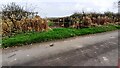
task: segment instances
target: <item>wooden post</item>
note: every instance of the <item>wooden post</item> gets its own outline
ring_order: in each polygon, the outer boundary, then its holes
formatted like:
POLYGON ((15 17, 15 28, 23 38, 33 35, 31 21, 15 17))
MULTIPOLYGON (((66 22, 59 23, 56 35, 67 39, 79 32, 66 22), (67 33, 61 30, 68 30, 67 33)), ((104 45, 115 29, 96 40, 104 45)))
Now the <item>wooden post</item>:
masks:
MULTIPOLYGON (((63 25, 65 23, 64 18, 63 19, 63 25)), ((63 27, 64 27, 65 26, 63 26, 63 27)))
POLYGON ((58 27, 60 25, 59 22, 59 17, 58 20, 58 27))

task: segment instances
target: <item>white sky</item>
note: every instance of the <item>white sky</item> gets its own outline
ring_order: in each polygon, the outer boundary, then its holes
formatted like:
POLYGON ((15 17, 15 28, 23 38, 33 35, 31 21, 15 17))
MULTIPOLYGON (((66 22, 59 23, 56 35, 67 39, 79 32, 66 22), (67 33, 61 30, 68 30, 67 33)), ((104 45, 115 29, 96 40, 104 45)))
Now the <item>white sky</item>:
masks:
POLYGON ((102 12, 102 13, 106 11, 118 12, 118 9, 115 7, 114 2, 116 2, 119 0, 0 0, 0 7, 2 4, 6 4, 11 2, 15 2, 20 5, 23 6, 28 7, 26 8, 33 11, 34 8, 34 11, 37 11, 41 17, 57 17, 70 15, 74 13, 75 12, 81 12, 83 10, 86 12, 102 12))

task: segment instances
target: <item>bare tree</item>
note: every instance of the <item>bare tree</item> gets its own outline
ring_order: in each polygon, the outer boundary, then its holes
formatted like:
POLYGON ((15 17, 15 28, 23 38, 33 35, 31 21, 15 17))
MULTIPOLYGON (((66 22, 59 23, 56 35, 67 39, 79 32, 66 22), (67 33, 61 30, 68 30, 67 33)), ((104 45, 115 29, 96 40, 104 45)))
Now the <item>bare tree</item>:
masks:
POLYGON ((120 11, 120 0, 119 0, 115 2, 113 2, 113 8, 118 10, 118 14, 120 11))
POLYGON ((120 13, 120 1, 118 1, 118 13, 120 13))
POLYGON ((2 18, 3 20, 10 19, 13 23, 15 29, 16 29, 15 25, 16 21, 19 21, 20 20, 24 17, 28 17, 29 15, 34 14, 34 12, 30 12, 22 8, 25 8, 21 6, 16 4, 17 3, 12 2, 12 3, 5 5, 2 6, 2 13, 1 11, 2 15, 2 18))

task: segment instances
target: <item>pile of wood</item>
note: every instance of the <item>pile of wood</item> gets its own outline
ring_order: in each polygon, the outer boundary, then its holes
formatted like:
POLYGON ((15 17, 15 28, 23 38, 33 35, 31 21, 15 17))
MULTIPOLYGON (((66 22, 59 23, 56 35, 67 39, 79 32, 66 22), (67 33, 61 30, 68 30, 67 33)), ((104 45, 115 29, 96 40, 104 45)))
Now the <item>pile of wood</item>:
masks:
POLYGON ((2 35, 5 36, 11 36, 13 32, 14 33, 23 32, 36 31, 34 32, 48 31, 50 29, 48 25, 47 20, 40 17, 41 16, 36 15, 35 17, 31 18, 23 18, 20 20, 14 20, 15 23, 13 25, 13 23, 10 19, 2 20, 1 22, 2 24, 0 26, 2 26, 2 35))

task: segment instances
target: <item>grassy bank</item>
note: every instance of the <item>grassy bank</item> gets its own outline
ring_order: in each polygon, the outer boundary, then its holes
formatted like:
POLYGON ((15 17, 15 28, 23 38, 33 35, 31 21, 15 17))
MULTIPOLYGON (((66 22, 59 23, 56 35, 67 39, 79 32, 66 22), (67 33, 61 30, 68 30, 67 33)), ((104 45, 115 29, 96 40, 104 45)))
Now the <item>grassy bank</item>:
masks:
POLYGON ((15 36, 8 38, 3 39, 2 42, 2 48, 4 48, 14 46, 18 46, 32 43, 43 42, 54 40, 67 38, 71 37, 84 35, 89 34, 99 33, 109 31, 120 29, 120 26, 110 25, 106 26, 102 26, 96 27, 86 28, 80 29, 66 28, 56 28, 51 31, 45 32, 40 32, 42 33, 38 32, 33 32, 29 33, 19 34, 15 36))

